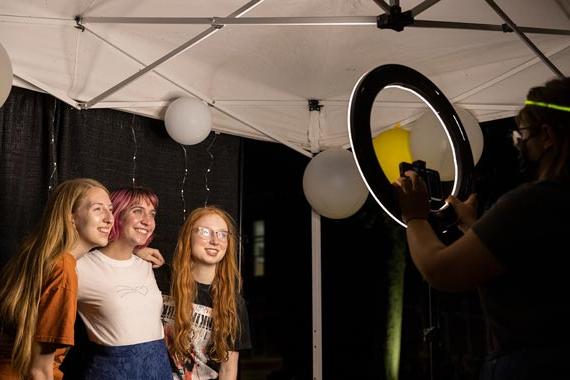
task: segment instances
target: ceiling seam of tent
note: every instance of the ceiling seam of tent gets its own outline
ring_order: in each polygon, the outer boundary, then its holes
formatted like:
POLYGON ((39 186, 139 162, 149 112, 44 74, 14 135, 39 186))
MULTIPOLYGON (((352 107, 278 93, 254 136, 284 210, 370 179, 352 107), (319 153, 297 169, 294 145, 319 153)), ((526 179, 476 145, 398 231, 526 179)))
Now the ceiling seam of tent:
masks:
POLYGON ((542 61, 560 78, 564 78, 564 74, 546 57, 543 53, 525 34, 499 6, 492 0, 485 0, 490 7, 496 12, 519 37, 540 59, 542 61))
POLYGON ((233 119, 271 138, 276 141, 281 143, 306 156, 310 158, 313 156, 311 153, 301 147, 294 144, 290 142, 284 138, 272 132, 271 133, 259 127, 252 123, 246 121, 242 118, 237 116, 232 112, 221 106, 215 106, 216 110, 233 119))
POLYGON ((555 0, 558 5, 562 11, 562 12, 566 14, 567 17, 570 21, 570 1, 566 0, 555 0))
POLYGON ((13 23, 29 24, 48 25, 70 25, 75 23, 73 19, 61 18, 46 17, 30 16, 26 16, 7 14, 0 14, 0 22, 13 23))
MULTIPOLYGON (((476 94, 498 83, 511 77, 520 72, 541 62, 540 57, 535 57, 530 60, 484 83, 470 90, 452 98, 451 100, 453 104, 454 103, 459 102, 476 94)), ((570 43, 566 43, 553 50, 549 51, 546 55, 550 57, 563 51, 570 47, 570 43)))

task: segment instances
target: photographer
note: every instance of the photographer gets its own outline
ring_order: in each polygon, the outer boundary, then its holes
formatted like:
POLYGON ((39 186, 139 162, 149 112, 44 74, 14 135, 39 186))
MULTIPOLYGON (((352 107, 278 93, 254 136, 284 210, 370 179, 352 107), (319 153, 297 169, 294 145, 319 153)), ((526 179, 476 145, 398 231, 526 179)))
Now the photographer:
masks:
POLYGON ((503 195, 492 208, 477 221, 474 195, 464 202, 452 197, 447 200, 455 209, 465 235, 447 247, 441 242, 427 220, 429 208, 425 183, 412 171, 408 171, 394 183, 402 213, 402 219, 407 225, 407 239, 412 260, 427 282, 436 289, 447 291, 478 289, 488 325, 489 355, 482 368, 481 379, 568 379, 566 362, 569 356, 570 286, 567 280, 566 238, 570 232, 570 138, 570 78, 553 80, 540 87, 532 88, 528 93, 524 108, 517 115, 517 129, 513 131, 513 142, 518 149, 523 169, 531 181, 503 195))

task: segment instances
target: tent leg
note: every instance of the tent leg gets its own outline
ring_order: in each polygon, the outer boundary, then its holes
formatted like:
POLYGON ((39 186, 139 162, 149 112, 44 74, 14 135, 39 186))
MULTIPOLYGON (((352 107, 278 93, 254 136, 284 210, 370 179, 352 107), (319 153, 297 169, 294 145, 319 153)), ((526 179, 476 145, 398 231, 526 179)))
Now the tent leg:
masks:
POLYGON ((311 209, 311 225, 312 247, 312 320, 313 331, 312 335, 313 347, 313 380, 322 380, 322 303, 321 272, 321 222, 320 215, 311 209))

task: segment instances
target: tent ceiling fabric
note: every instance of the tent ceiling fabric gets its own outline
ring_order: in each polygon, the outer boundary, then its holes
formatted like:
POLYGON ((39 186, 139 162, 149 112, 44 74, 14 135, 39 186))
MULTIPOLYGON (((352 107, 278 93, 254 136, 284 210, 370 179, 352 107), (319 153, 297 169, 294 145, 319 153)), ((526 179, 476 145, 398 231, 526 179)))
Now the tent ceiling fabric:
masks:
MULTIPOLYGON (((259 139, 268 139, 272 136, 309 151, 347 144, 346 114, 351 90, 361 75, 380 64, 395 63, 410 66, 430 78, 454 103, 471 111, 480 122, 515 115, 529 87, 543 83, 555 75, 516 34, 488 31, 408 27, 403 31, 381 30, 373 25, 348 26, 300 25, 226 25, 204 40, 128 84, 93 106, 119 109, 161 119, 170 100, 191 94, 203 98, 224 112, 213 110, 214 130, 259 139), (318 99, 323 106, 320 118, 312 118, 307 105, 308 99, 318 99)), ((3 0, 0 5, 0 41, 11 57, 17 85, 45 91, 72 104, 89 101, 206 30, 210 25, 83 23, 85 31, 76 28, 75 16, 90 17, 226 17, 248 2, 233 0, 130 0, 116 1, 94 0, 3 0)), ((241 17, 331 17, 376 16, 385 12, 372 0, 263 0, 241 17)), ((518 26, 570 30, 570 20, 557 0, 496 0, 498 4, 518 26)), ((484 0, 442 0, 418 15, 415 19, 500 25, 505 23, 484 0)), ((425 107, 416 100, 396 93, 389 97, 383 96, 376 106, 375 129, 379 131, 395 122, 417 117, 425 107)), ((566 75, 570 75, 570 39, 568 35, 528 34, 533 43, 566 75)), ((400 5, 405 12, 422 2, 401 0, 400 5)))

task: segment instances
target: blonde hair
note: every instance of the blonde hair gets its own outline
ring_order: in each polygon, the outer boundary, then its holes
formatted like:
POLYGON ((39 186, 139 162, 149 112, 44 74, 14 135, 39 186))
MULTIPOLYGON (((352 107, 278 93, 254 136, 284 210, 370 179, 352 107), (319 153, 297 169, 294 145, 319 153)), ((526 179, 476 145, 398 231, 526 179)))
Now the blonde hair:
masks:
POLYGON ((0 274, 0 324, 2 331, 13 331, 15 335, 11 355, 12 364, 15 370, 22 376, 27 376, 30 367, 40 299, 44 287, 50 276, 56 261, 64 252, 69 252, 78 240, 78 233, 72 222, 71 217, 80 205, 88 190, 95 187, 108 191, 103 185, 92 179, 80 178, 66 181, 60 184, 51 196, 45 208, 41 219, 34 232, 26 238, 18 253, 11 258, 0 274))
POLYGON ((173 349, 175 358, 180 361, 185 357, 189 357, 193 351, 192 338, 194 333, 192 329, 192 322, 193 304, 197 295, 197 286, 192 274, 192 268, 196 265, 191 252, 193 231, 195 224, 201 217, 211 214, 219 215, 228 226, 228 243, 224 258, 217 264, 215 276, 211 286, 212 304, 213 312, 212 317, 213 325, 209 353, 210 358, 218 362, 227 360, 230 352, 235 345, 239 330, 238 303, 238 296, 241 286, 241 281, 237 265, 237 241, 235 223, 228 213, 216 207, 210 206, 202 208, 195 209, 188 217, 180 232, 173 260, 173 264, 171 292, 175 305, 175 321, 173 343, 173 349))

